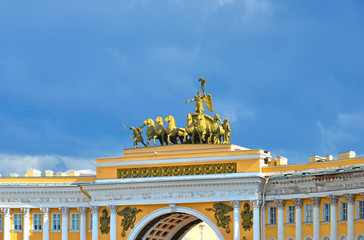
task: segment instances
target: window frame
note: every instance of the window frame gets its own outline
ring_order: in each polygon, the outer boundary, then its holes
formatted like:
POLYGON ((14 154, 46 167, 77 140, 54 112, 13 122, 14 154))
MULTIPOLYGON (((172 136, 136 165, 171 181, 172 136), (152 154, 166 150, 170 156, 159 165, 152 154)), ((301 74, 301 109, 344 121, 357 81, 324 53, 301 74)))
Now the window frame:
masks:
POLYGON ((61 214, 59 213, 52 213, 52 226, 51 230, 54 231, 61 231, 61 214), (56 225, 55 222, 55 221, 59 221, 59 225, 56 225), (55 216, 59 216, 59 219, 56 219, 55 216), (55 228, 55 226, 60 226, 59 227, 59 229, 55 228))
POLYGON ((339 216, 340 221, 347 221, 348 213, 348 203, 344 201, 341 201, 339 204, 340 218, 339 216), (343 206, 344 204, 345 206, 345 207, 343 206))
POLYGON ((70 220, 70 230, 75 231, 79 231, 80 229, 80 214, 78 213, 71 213, 70 220), (73 223, 78 222, 75 224, 73 223), (74 217, 78 216, 77 217, 77 218, 74 217))
MULTIPOLYGON (((313 221, 313 204, 307 203, 308 204, 304 204, 304 219, 305 221, 303 222, 308 223, 312 223, 313 221), (307 212, 310 212, 310 215, 308 216, 307 212), (311 221, 308 221, 308 217, 309 217, 311 221), (309 210, 307 206, 310 206, 310 208, 309 210)), ((310 239, 312 240, 312 238, 310 239)))
POLYGON ((277 207, 275 206, 269 206, 268 209, 268 225, 276 225, 277 223, 277 207), (272 212, 274 212, 274 215, 272 215, 272 212), (275 209, 274 210, 274 211, 271 210, 275 209), (272 221, 273 220, 275 221, 272 221))
POLYGON ((42 214, 40 213, 33 213, 32 216, 32 230, 35 231, 41 231, 42 229, 42 214), (40 226, 40 229, 36 229, 36 226, 40 226), (39 222, 37 225, 36 222, 37 222, 39 221, 39 222), (37 218, 40 216, 40 219, 37 218))
POLYGON ((13 216, 12 222, 13 231, 21 231, 23 230, 22 223, 22 219, 23 215, 20 213, 14 213, 13 216), (20 215, 20 219, 19 217, 20 215), (19 229, 18 227, 19 225, 19 229))
POLYGON ((331 204, 327 202, 323 202, 325 203, 322 203, 322 222, 330 222, 331 212, 331 204))
POLYGON ((3 215, 4 214, 0 213, 0 232, 4 231, 3 230, 3 215))
POLYGON ((356 210, 357 215, 357 219, 363 220, 364 218, 364 200, 357 200, 356 205, 357 212, 356 210))
POLYGON ((294 224, 295 222, 295 209, 296 211, 295 205, 287 205, 287 224, 294 224), (290 211, 290 207, 291 208, 293 208, 293 212, 292 209, 290 211))

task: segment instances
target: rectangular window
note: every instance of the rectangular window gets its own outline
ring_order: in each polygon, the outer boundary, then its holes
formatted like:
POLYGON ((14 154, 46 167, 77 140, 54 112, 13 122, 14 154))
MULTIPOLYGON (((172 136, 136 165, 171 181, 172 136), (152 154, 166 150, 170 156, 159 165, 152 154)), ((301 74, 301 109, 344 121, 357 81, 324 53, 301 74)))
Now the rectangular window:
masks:
POLYGON ((347 202, 340 202, 340 220, 342 221, 346 221, 347 219, 347 202))
POLYGON ((358 210, 357 215, 358 213, 358 217, 356 218, 360 219, 364 219, 364 201, 358 201, 357 204, 358 210))
POLYGON ((295 221, 295 206, 291 205, 288 205, 287 208, 287 223, 294 223, 295 221))
POLYGON ((269 215, 268 224, 273 225, 277 224, 276 223, 276 207, 269 207, 269 215))
POLYGON ((331 221, 330 220, 330 204, 328 203, 323 203, 323 217, 322 221, 327 222, 331 221))
POLYGON ((308 223, 312 223, 313 220, 312 219, 313 214, 312 213, 312 204, 305 204, 304 206, 305 212, 304 211, 305 216, 304 214, 305 222, 308 223))
POLYGON ((0 214, 0 231, 4 230, 2 229, 3 223, 3 216, 4 215, 0 214))
POLYGON ((52 230, 60 230, 61 226, 61 214, 52 214, 52 230))
POLYGON ((42 224, 42 214, 33 214, 33 219, 32 217, 33 225, 33 230, 41 230, 42 224))
POLYGON ((13 214, 13 230, 22 230, 22 214, 13 214))
POLYGON ((73 213, 71 215, 71 230, 79 230, 79 214, 73 213))
POLYGON ((92 230, 92 213, 89 213, 89 230, 92 230))

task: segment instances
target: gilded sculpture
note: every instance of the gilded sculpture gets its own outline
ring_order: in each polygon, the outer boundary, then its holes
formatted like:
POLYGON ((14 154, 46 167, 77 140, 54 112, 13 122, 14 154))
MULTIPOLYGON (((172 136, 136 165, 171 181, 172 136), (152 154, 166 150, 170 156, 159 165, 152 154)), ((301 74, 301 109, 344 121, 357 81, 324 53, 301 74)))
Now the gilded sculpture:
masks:
POLYGON ((254 211, 250 210, 250 205, 247 203, 245 203, 243 208, 245 209, 241 211, 242 224, 243 228, 246 232, 248 230, 250 231, 253 225, 252 218, 253 220, 253 212, 254 211))
POLYGON ((206 208, 207 211, 211 211, 215 212, 214 216, 217 222, 217 226, 221 227, 225 229, 227 233, 230 233, 230 227, 229 225, 231 221, 231 216, 226 214, 230 213, 229 212, 233 211, 234 208, 224 203, 214 203, 213 206, 213 208, 206 208))
MULTIPOLYGON (((160 145, 177 144, 230 144, 231 128, 229 120, 225 118, 226 119, 222 122, 218 113, 215 114, 214 118, 204 113, 204 103, 211 112, 214 112, 212 102, 212 98, 210 94, 206 94, 205 90, 207 81, 202 77, 198 80, 201 84, 202 96, 201 92, 197 92, 197 95, 192 99, 186 101, 186 103, 191 102, 195 102, 195 113, 187 113, 187 122, 184 128, 177 127, 175 119, 172 115, 168 115, 164 120, 161 116, 158 116, 155 121, 153 119, 149 118, 143 122, 143 125, 137 128, 132 127, 128 128, 133 131, 134 138, 128 133, 133 142, 135 148, 137 147, 137 143, 141 143, 146 147, 151 145, 150 139, 153 139, 153 144, 156 145, 156 139, 159 140, 160 145), (142 127, 148 126, 145 132, 147 139, 145 144, 142 134, 143 132, 142 127), (163 122, 169 123, 165 129, 163 122)), ((125 129, 128 131, 125 126, 124 124, 125 129)))
POLYGON ((122 228, 123 226, 122 234, 121 232, 122 237, 125 237, 126 233, 129 229, 129 228, 133 230, 136 219, 136 214, 142 211, 141 209, 138 209, 134 207, 133 208, 129 207, 127 207, 122 210, 116 213, 120 216, 123 217, 121 224, 122 228))
POLYGON ((102 214, 100 217, 99 222, 100 220, 100 230, 102 234, 108 234, 110 230, 110 217, 108 215, 108 211, 105 209, 103 209, 102 214))

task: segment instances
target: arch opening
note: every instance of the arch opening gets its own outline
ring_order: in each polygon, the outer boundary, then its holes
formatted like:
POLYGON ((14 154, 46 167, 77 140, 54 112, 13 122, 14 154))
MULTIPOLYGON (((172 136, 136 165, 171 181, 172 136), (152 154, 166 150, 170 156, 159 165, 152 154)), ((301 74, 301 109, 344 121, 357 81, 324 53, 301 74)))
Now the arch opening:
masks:
POLYGON ((178 207, 173 211, 169 208, 163 208, 149 214, 139 221, 126 240, 180 240, 194 227, 203 222, 207 224, 214 231, 219 240, 224 240, 222 235, 217 226, 212 223, 212 221, 202 214, 195 210, 183 207, 178 207))

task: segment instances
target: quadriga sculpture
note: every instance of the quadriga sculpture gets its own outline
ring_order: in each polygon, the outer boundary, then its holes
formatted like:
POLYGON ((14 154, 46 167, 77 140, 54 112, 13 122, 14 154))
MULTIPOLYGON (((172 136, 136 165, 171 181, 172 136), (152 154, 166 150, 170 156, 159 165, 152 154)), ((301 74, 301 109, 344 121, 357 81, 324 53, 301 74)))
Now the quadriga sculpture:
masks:
POLYGON ((183 143, 183 141, 185 137, 185 129, 176 127, 175 120, 173 116, 170 115, 169 114, 165 120, 165 122, 168 122, 168 125, 166 129, 167 139, 168 144, 175 143, 173 144, 178 144, 179 142, 183 143), (179 140, 178 139, 179 137, 179 140))
POLYGON ((191 114, 188 114, 187 117, 187 122, 185 128, 185 132, 186 132, 184 141, 186 142, 184 143, 194 143, 196 142, 197 132, 196 126, 191 114))
POLYGON ((161 145, 164 145, 164 142, 167 146, 168 142, 167 139, 167 135, 166 130, 164 126, 163 119, 161 116, 157 116, 156 121, 157 125, 156 130, 156 134, 153 139, 154 143, 155 144, 156 144, 155 139, 159 139, 161 145))
POLYGON ((198 115, 197 120, 198 123, 197 128, 197 132, 199 136, 200 144, 205 143, 211 143, 210 134, 210 130, 206 123, 205 117, 202 113, 198 115))
POLYGON ((219 123, 222 125, 219 114, 215 114, 211 127, 212 137, 212 142, 216 144, 218 144, 223 143, 223 142, 225 139, 225 131, 222 126, 219 125, 219 123), (221 137, 223 137, 223 140, 221 140, 221 137))

